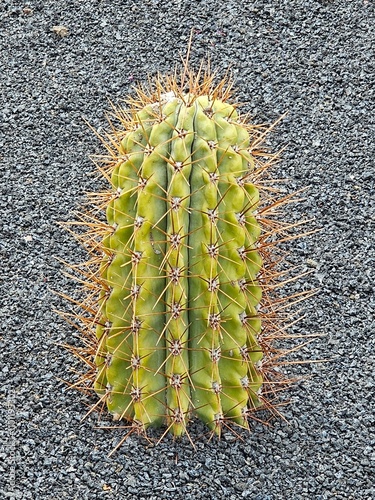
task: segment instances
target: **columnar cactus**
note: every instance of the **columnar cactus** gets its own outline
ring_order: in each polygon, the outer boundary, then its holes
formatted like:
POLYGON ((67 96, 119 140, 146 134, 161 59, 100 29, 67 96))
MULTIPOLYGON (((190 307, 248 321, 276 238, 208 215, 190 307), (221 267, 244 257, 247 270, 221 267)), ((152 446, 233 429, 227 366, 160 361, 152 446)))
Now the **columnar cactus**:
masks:
POLYGON ((237 112, 237 106, 229 102, 231 92, 224 80, 215 86, 211 75, 206 74, 201 78, 185 68, 180 82, 174 77, 156 81, 156 89, 147 93, 139 88, 129 111, 117 110, 116 118, 121 124, 108 135, 109 163, 100 168, 110 185, 110 191, 101 195, 107 221, 96 219, 93 215, 86 219, 89 230, 84 238, 93 256, 84 273, 89 282, 90 294, 82 308, 93 317, 84 320, 89 332, 90 356, 95 352, 94 363, 89 359, 94 388, 115 420, 124 420, 141 430, 162 425, 175 436, 183 435, 192 416, 197 416, 216 434, 231 423, 247 428, 249 419, 257 409, 267 407, 267 398, 260 390, 270 393, 270 339, 275 317, 269 305, 269 284, 274 274, 268 251, 275 224, 268 224, 266 214, 259 209, 259 191, 256 183, 265 164, 259 147, 261 132, 237 112), (263 313, 258 304, 263 300, 263 313))

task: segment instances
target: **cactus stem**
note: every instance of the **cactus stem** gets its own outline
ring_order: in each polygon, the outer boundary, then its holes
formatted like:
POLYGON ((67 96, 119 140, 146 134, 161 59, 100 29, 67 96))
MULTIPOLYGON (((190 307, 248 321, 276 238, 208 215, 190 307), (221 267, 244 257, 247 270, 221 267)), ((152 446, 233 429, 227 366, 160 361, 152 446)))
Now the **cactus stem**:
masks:
MULTIPOLYGON (((276 296, 278 289, 307 274, 289 274, 282 268, 286 256, 278 247, 302 235, 296 233, 302 223, 289 223, 276 219, 284 208, 300 199, 295 196, 282 194, 269 171, 280 157, 262 149, 262 142, 274 125, 268 128, 251 124, 247 116, 239 114, 238 105, 228 103, 233 88, 226 78, 214 84, 215 76, 201 64, 196 74, 185 62, 178 82, 177 74, 156 80, 154 90, 136 89, 136 95, 128 101, 131 110, 114 109, 109 121, 110 132, 98 135, 107 152, 93 160, 102 178, 108 183, 108 190, 87 195, 91 206, 87 212, 78 213, 74 231, 69 229, 88 251, 90 258, 82 265, 70 266, 74 279, 88 292, 85 300, 67 299, 82 312, 64 314, 65 318, 77 327, 84 345, 70 350, 88 365, 88 372, 73 385, 88 391, 92 387, 100 397, 93 409, 108 407, 114 419, 130 421, 125 427, 127 434, 146 434, 147 427, 165 425, 160 440, 169 432, 177 437, 183 434, 195 445, 187 429, 193 414, 205 422, 210 430, 210 439, 228 429, 241 438, 232 428, 249 429, 248 420, 262 421, 258 413, 261 408, 279 416, 277 394, 291 381, 277 371, 280 366, 296 363, 284 358, 310 343, 311 339, 285 351, 274 346, 275 340, 300 337, 286 333, 299 320, 286 312, 314 293, 308 290, 285 297, 276 296)), ((314 231, 304 231, 305 237, 314 231)))

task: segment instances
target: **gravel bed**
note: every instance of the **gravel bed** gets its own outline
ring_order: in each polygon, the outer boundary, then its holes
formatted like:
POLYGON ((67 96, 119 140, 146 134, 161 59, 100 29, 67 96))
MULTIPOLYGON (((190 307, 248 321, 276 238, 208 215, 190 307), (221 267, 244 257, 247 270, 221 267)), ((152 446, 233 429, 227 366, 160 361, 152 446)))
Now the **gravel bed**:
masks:
MULTIPOLYGON (((374 402, 374 315, 375 205, 374 197, 375 117, 375 5, 372 0, 188 1, 73 0, 55 1, 2 0, 0 4, 0 232, 0 326, 0 410, 0 498, 45 499, 256 499, 375 499, 374 402), (107 456, 123 435, 123 430, 98 429, 95 414, 82 421, 90 401, 64 385, 81 366, 59 344, 75 341, 73 329, 55 314, 54 309, 67 307, 51 290, 75 293, 76 285, 62 275, 63 266, 55 257, 77 263, 85 256, 74 240, 56 224, 67 219, 83 199, 84 193, 98 187, 88 155, 102 152, 101 146, 84 121, 99 129, 106 125, 105 112, 129 92, 134 82, 146 82, 147 76, 170 70, 185 52, 191 28, 195 27, 191 63, 194 67, 209 53, 213 67, 224 73, 230 65, 236 81, 237 97, 257 123, 271 122, 288 110, 288 115, 268 139, 273 150, 286 146, 277 175, 289 178, 288 191, 308 186, 304 199, 288 210, 290 220, 313 219, 310 226, 323 228, 321 232, 288 244, 292 262, 314 272, 288 288, 291 292, 319 287, 319 293, 305 303, 305 319, 294 329, 299 332, 327 334, 299 353, 302 360, 328 358, 330 362, 289 367, 287 372, 310 377, 287 394, 293 402, 284 409, 285 418, 268 427, 255 424, 244 442, 225 435, 221 441, 199 440, 195 452, 186 438, 178 442, 168 438, 156 447, 148 447, 138 437, 130 437, 116 454, 107 456)), ((198 424, 191 432, 198 436, 203 430, 198 424)))

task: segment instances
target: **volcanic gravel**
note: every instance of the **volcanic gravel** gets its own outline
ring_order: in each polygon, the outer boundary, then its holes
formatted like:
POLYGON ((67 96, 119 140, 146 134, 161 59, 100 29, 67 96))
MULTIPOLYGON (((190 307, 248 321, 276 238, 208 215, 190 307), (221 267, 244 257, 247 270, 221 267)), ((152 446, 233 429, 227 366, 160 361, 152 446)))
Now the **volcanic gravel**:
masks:
MULTIPOLYGON (((24 1, 0 0, 0 146, 1 192, 0 395, 1 401, 0 498, 49 499, 257 499, 375 499, 374 472, 374 244, 375 72, 375 3, 370 0, 191 1, 65 0, 24 1), (255 123, 271 123, 288 110, 288 114, 267 140, 273 151, 286 146, 275 175, 289 178, 287 193, 308 186, 300 201, 286 210, 289 220, 311 219, 308 229, 322 228, 318 233, 287 243, 291 262, 313 272, 287 288, 289 293, 318 288, 318 293, 304 304, 305 318, 293 328, 293 333, 325 333, 297 354, 299 359, 329 359, 324 363, 285 366, 289 375, 303 374, 309 377, 287 393, 291 403, 282 410, 286 420, 275 420, 269 428, 256 423, 242 442, 227 434, 220 440, 199 439, 194 450, 188 440, 174 441, 169 437, 155 447, 132 435, 112 457, 107 456, 124 434, 124 430, 97 429, 97 414, 81 420, 94 400, 68 389, 63 380, 74 380, 74 372, 83 366, 59 344, 78 343, 76 332, 53 311, 69 309, 65 301, 53 295, 53 289, 77 295, 77 284, 62 274, 64 267, 55 257, 74 263, 86 258, 76 241, 56 223, 68 220, 84 198, 84 193, 104 186, 94 176, 89 154, 103 153, 103 147, 84 121, 101 130, 106 126, 105 111, 129 93, 134 82, 147 82, 147 76, 170 71, 185 53, 191 29, 195 27, 190 64, 197 69, 201 58, 210 55, 212 67, 223 74, 230 65, 243 111, 249 112, 255 123)), ((199 436, 204 428, 193 424, 192 438, 199 436)))

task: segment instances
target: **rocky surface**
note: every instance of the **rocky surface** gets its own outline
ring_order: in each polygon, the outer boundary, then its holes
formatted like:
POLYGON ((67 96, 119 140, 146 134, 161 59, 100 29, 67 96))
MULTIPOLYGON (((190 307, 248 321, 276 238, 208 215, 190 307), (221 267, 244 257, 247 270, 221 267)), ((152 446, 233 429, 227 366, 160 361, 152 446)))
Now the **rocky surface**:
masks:
MULTIPOLYGON (((2 0, 0 7, 0 115, 1 235, 0 310, 1 338, 0 397, 1 403, 0 498, 51 499, 256 499, 371 499, 375 497, 374 476, 374 251, 375 103, 374 99, 375 23, 374 3, 369 0, 299 1, 156 1, 103 0, 31 1, 2 0), (319 293, 305 303, 305 319, 294 329, 299 332, 326 334, 300 353, 300 359, 330 359, 327 363, 289 367, 290 373, 310 376, 289 393, 292 403, 283 410, 287 423, 279 419, 270 427, 253 424, 253 433, 240 442, 227 435, 220 441, 199 440, 195 452, 187 439, 175 442, 169 437, 157 447, 149 447, 135 436, 129 438, 115 455, 107 456, 123 435, 123 430, 96 429, 97 417, 93 414, 82 422, 89 400, 68 389, 61 380, 70 380, 80 365, 58 344, 75 341, 75 332, 52 311, 67 306, 50 292, 57 289, 76 294, 76 285, 62 275, 63 266, 54 257, 77 262, 85 256, 76 243, 56 222, 69 219, 86 192, 98 187, 88 155, 103 151, 98 141, 84 123, 84 118, 97 128, 106 126, 104 112, 130 92, 132 83, 146 81, 147 75, 170 70, 184 53, 191 29, 195 28, 191 60, 194 67, 209 53, 214 68, 223 73, 230 65, 236 81, 237 96, 256 123, 271 122, 288 110, 288 115, 268 140, 274 150, 287 145, 278 173, 289 178, 288 191, 308 186, 304 200, 293 206, 288 215, 293 220, 308 218, 323 231, 288 244, 292 262, 314 272, 289 288, 291 292, 319 287, 319 293)), ((200 426, 191 431, 200 434, 200 426)))

